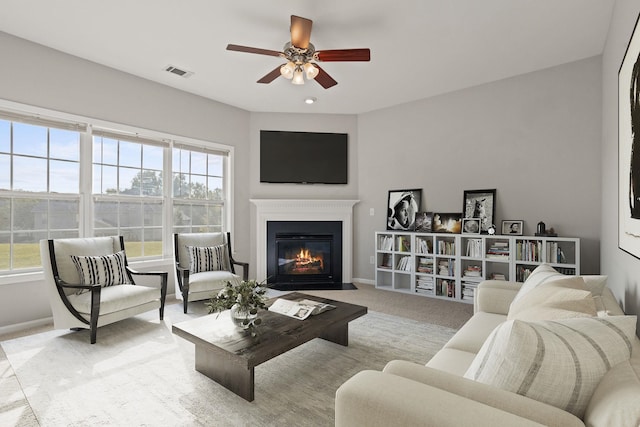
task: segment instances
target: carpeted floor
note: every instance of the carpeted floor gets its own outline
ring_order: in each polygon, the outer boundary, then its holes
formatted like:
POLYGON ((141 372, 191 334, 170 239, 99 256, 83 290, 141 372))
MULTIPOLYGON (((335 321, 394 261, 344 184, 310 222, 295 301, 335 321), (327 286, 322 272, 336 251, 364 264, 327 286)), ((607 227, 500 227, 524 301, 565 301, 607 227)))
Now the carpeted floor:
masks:
POLYGON ((348 378, 363 369, 380 369, 391 359, 402 359, 425 363, 471 315, 471 306, 376 290, 370 285, 358 285, 358 291, 314 291, 308 293, 369 306, 369 314, 350 323, 350 347, 343 347, 318 338, 257 367, 255 401, 250 404, 194 370, 194 345, 171 333, 171 324, 206 314, 203 304, 193 303, 187 316, 182 313, 180 303, 168 305, 164 322, 159 322, 155 311, 100 328, 97 345, 88 345, 88 331, 74 332, 49 330, 0 342, 0 425, 18 426, 98 425, 269 426, 275 425, 318 426, 333 426, 335 390, 348 378), (396 309, 403 317, 387 313, 396 309), (446 307, 436 310, 430 303, 446 307), (435 321, 414 320, 426 317, 435 321), (412 307, 413 299, 420 307, 412 307), (452 327, 435 324, 449 323, 452 327), (380 307, 388 311, 382 314, 380 307))

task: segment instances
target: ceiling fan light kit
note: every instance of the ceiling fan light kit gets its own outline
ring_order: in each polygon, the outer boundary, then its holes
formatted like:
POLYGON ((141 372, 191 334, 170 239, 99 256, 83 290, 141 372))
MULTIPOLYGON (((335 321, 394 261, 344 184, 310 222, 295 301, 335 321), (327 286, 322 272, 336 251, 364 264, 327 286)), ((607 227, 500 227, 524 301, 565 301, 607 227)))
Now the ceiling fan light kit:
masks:
POLYGON ((290 31, 291 35, 291 41, 285 44, 282 52, 272 50, 229 44, 227 50, 281 57, 287 60, 287 62, 273 70, 259 80, 258 83, 270 83, 279 76, 289 79, 296 85, 304 85, 304 78, 317 81, 323 88, 328 89, 338 83, 315 62, 321 61, 333 62, 344 61, 370 61, 370 49, 345 49, 316 51, 314 45, 309 42, 311 33, 312 21, 308 19, 292 15, 290 31))

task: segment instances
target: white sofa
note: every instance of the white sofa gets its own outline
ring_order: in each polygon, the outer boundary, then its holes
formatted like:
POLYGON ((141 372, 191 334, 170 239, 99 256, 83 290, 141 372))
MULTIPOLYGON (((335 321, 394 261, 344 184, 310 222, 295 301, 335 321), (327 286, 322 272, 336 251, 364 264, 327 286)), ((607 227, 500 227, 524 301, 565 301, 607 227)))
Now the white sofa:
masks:
MULTIPOLYGON (((581 418, 555 406, 501 388, 464 377, 486 340, 499 325, 506 324, 510 306, 523 284, 509 281, 485 281, 480 284, 475 295, 474 315, 426 365, 397 360, 389 362, 382 372, 369 370, 360 372, 345 382, 336 392, 335 426, 524 426, 535 425, 558 426, 640 426, 640 342, 632 329, 629 335, 631 358, 610 368, 598 382, 581 418)), ((610 290, 602 285, 600 298, 594 298, 599 316, 620 316, 624 315, 610 290)), ((632 320, 635 330, 635 319, 626 316, 624 320, 632 320)), ((598 280, 606 277, 594 276, 598 280)))

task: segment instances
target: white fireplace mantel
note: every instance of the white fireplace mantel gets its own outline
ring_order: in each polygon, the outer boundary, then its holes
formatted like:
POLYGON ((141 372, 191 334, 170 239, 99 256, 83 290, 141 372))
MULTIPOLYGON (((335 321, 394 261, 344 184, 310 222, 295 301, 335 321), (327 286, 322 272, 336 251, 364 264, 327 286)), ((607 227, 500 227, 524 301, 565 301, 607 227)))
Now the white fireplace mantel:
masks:
POLYGON ((266 255, 267 227, 267 221, 342 221, 342 249, 343 255, 342 282, 347 283, 352 282, 353 234, 353 206, 360 200, 311 200, 289 199, 252 199, 250 200, 256 207, 256 272, 258 281, 266 280, 267 274, 266 255))

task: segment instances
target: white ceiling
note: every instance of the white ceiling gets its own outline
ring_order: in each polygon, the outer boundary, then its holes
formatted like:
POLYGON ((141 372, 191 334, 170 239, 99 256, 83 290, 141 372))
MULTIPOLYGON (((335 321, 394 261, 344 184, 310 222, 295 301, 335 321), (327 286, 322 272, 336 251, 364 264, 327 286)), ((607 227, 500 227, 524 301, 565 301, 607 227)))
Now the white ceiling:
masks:
POLYGON ((602 53, 615 0, 269 0, 224 1, 220 0, 0 0, 0 30, 19 37, 138 76, 247 110, 258 112, 299 112, 357 114, 432 96, 597 55, 602 53), (266 86, 255 82, 283 61, 276 57, 226 51, 227 43, 278 50, 290 39, 289 24, 291 14, 311 19, 313 23, 311 41, 318 50, 369 47, 371 51, 371 62, 322 62, 323 69, 339 82, 327 91, 313 81, 297 87, 281 77, 266 86), (163 70, 168 64, 196 73, 186 80, 163 70), (309 96, 318 98, 318 102, 310 107, 302 100, 309 96))

